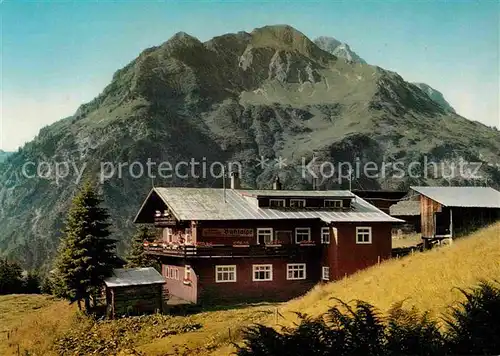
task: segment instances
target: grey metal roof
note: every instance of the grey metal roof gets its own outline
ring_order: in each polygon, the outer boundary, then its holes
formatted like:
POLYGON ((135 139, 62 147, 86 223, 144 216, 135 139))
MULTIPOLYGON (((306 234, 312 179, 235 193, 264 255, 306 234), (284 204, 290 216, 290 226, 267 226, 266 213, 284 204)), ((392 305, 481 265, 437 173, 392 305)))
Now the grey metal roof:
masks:
POLYGON ((391 206, 390 205, 389 212, 390 210, 390 215, 395 216, 415 216, 420 215, 420 201, 409 201, 405 200, 407 201, 401 201, 391 206))
POLYGON ((500 192, 490 187, 428 187, 414 186, 411 189, 434 200, 447 207, 460 207, 483 208, 500 208, 500 192))
POLYGON ((259 197, 268 196, 273 197, 277 196, 284 197, 292 197, 303 198, 307 197, 338 198, 352 198, 356 196, 352 192, 343 190, 330 190, 326 191, 312 190, 307 191, 291 190, 238 190, 241 194, 254 197, 259 197))
POLYGON ((140 285, 161 284, 166 283, 165 278, 157 271, 151 267, 146 268, 133 268, 113 269, 113 275, 109 277, 104 281, 107 287, 116 287, 133 286, 140 285))
MULTIPOLYGON (((154 188, 154 190, 169 208, 178 220, 267 220, 290 219, 321 219, 333 222, 400 222, 403 221, 392 217, 360 198, 349 192, 350 196, 354 197, 352 211, 339 211, 317 208, 259 208, 257 198, 248 196, 249 191, 226 189, 227 190, 212 188, 154 188)), ((332 197, 341 195, 348 196, 345 191, 309 191, 310 196, 317 196, 332 197)), ((295 196, 293 191, 279 191, 282 196, 295 196)), ((277 195, 276 191, 269 191, 272 194, 277 195)), ((261 194, 268 191, 255 191, 261 194)), ((306 196, 303 190, 300 196, 306 196)))

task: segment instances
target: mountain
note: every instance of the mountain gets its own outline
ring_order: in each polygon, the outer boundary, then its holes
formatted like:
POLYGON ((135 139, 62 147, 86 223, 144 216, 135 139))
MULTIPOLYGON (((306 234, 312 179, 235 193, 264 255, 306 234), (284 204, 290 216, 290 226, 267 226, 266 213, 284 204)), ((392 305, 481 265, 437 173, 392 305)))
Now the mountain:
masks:
MULTIPOLYGON (((356 52, 352 51, 347 43, 343 43, 332 37, 324 36, 320 36, 314 40, 314 43, 323 50, 330 53, 351 63, 356 63, 367 64, 367 62, 359 56, 356 52)), ((452 106, 448 103, 441 92, 424 83, 412 83, 421 89, 425 93, 435 102, 441 106, 444 110, 456 113, 452 106)))
POLYGON ((367 62, 358 55, 358 54, 351 50, 350 46, 346 43, 341 42, 332 37, 324 36, 320 36, 314 40, 314 43, 323 50, 332 54, 339 58, 347 60, 348 62, 355 63, 367 64, 367 62))
POLYGON ((12 152, 7 152, 0 149, 0 163, 2 163, 6 158, 12 154, 12 152))
POLYGON ((428 95, 431 99, 437 103, 444 109, 450 112, 455 113, 456 113, 455 109, 447 102, 442 93, 428 85, 429 84, 421 83, 412 83, 418 87, 428 95))
POLYGON ((276 25, 216 37, 204 43, 182 31, 161 45, 144 50, 137 58, 115 73, 110 83, 94 100, 79 107, 73 115, 41 129, 37 137, 11 156, 8 165, 0 164, 0 253, 18 259, 28 268, 47 265, 57 247, 69 202, 80 182, 86 179, 101 180, 100 189, 111 214, 115 236, 122 241, 118 246, 122 252, 127 245, 136 212, 152 185, 203 186, 222 187, 219 162, 240 162, 243 168, 242 182, 245 187, 267 188, 278 173, 286 189, 311 189, 311 175, 304 165, 311 163, 312 171, 324 173, 316 182, 321 189, 350 186, 340 162, 350 162, 360 169, 352 183, 353 188, 369 189, 390 188, 404 189, 410 184, 452 184, 478 182, 473 177, 449 178, 449 169, 434 176, 433 167, 421 169, 424 160, 442 162, 446 167, 463 161, 483 163, 480 173, 492 184, 500 184, 499 159, 500 135, 497 131, 445 110, 414 85, 406 82, 397 74, 372 65, 348 63, 323 50, 303 34, 290 26, 276 25), (393 164, 396 160, 409 171, 403 177, 393 164), (380 176, 373 175, 373 163, 379 167, 380 176), (345 177, 337 180, 339 171, 345 177))

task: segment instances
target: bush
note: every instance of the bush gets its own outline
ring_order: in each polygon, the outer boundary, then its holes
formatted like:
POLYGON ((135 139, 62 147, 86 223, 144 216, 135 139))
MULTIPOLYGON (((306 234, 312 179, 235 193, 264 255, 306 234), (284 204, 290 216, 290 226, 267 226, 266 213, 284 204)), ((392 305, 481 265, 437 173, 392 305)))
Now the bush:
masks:
POLYGON ((498 283, 492 284, 493 283, 482 282, 478 287, 469 291, 461 290, 467 300, 452 308, 450 316, 444 320, 448 326, 447 340, 452 354, 485 355, 500 354, 500 286, 498 283))
POLYGON ((467 300, 451 308, 451 315, 445 319, 446 330, 441 331, 436 320, 431 319, 428 313, 419 313, 415 308, 404 310, 402 302, 393 306, 385 318, 371 305, 362 301, 355 301, 353 306, 340 301, 339 306, 332 307, 325 315, 315 318, 299 314, 300 323, 294 328, 282 328, 281 333, 267 326, 259 325, 251 327, 244 331, 244 342, 242 346, 236 345, 238 356, 303 355, 364 355, 368 356, 389 355, 489 355, 500 354, 500 285, 482 282, 479 286, 469 291, 461 290, 467 300))
POLYGON ((22 291, 22 270, 18 263, 13 262, 9 262, 8 260, 0 258, 0 295, 5 294, 9 294, 18 293, 22 291))

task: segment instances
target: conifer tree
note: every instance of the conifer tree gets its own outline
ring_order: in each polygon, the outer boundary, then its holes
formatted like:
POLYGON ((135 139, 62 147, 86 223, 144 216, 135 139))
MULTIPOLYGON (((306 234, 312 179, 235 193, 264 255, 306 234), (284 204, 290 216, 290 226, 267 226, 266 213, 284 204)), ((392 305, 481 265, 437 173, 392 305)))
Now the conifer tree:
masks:
POLYGON ((105 209, 101 207, 102 199, 90 183, 86 183, 74 198, 67 217, 63 238, 61 242, 55 264, 56 270, 61 283, 63 295, 73 302, 78 302, 79 309, 84 299, 86 312, 90 311, 90 296, 95 294, 103 284, 103 280, 112 273, 112 269, 118 266, 118 259, 115 253, 116 241, 109 238, 109 215, 105 209))
POLYGON ((154 241, 155 237, 154 231, 149 228, 145 226, 140 226, 137 231, 132 238, 132 242, 130 248, 127 258, 127 267, 133 268, 136 267, 156 267, 157 263, 155 259, 147 255, 144 250, 144 242, 146 241, 150 242, 154 241))

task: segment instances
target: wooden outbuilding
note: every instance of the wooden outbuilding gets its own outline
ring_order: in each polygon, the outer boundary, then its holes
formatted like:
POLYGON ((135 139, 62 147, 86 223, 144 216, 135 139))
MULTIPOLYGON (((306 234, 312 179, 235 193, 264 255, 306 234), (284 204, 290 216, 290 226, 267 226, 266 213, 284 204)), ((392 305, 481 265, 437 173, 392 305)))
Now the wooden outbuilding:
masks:
POLYGON ((138 315, 159 312, 163 312, 163 287, 166 282, 165 278, 157 271, 153 268, 131 268, 115 269, 112 276, 105 280, 107 310, 107 314, 112 317, 124 315, 138 315))
MULTIPOLYGON (((496 221, 500 219, 500 192, 490 187, 411 187, 412 199, 404 203, 394 205, 390 215, 402 217, 401 211, 404 204, 413 204, 415 196, 417 199, 421 224, 421 228, 422 238, 427 240, 438 239, 451 239, 457 236, 464 235, 476 229, 496 221)), ((416 209, 417 205, 409 205, 409 211, 412 212, 416 209)))

